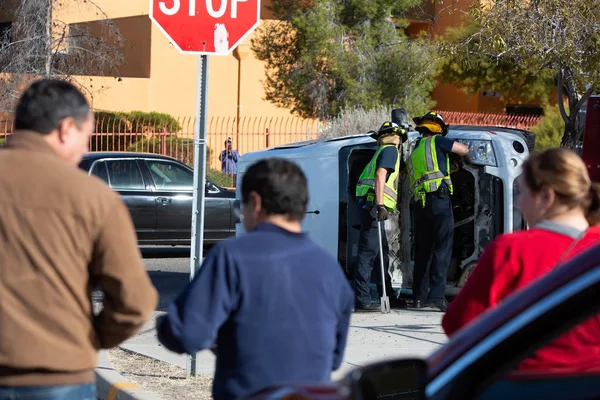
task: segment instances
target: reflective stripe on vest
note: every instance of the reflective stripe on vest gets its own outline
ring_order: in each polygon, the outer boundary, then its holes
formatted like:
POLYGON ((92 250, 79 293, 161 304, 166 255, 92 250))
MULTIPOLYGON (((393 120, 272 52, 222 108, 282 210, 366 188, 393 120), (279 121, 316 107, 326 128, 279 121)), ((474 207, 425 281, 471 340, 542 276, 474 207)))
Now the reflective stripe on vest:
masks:
MULTIPOLYGON (((397 201, 397 193, 395 192, 390 188, 386 185, 385 187, 384 185, 384 194, 388 195, 391 198, 395 201, 397 201)), ((363 185, 370 186, 374 188, 375 182, 375 180, 371 179, 368 179, 364 180, 360 180, 358 181, 358 185, 363 185)))
MULTIPOLYGON (((416 200, 421 200, 424 205, 425 201, 425 194, 437 191, 443 181, 447 183, 451 195, 453 190, 452 182, 449 176, 445 176, 441 171, 438 164, 437 151, 435 144, 435 140, 438 134, 421 140, 410 156, 407 164, 412 192, 416 200)), ((449 158, 446 154, 446 167, 449 174, 450 171, 449 158)))
MULTIPOLYGON (((378 157, 385 147, 397 147, 393 145, 385 145, 378 148, 376 153, 360 175, 356 188, 356 197, 362 197, 366 196, 366 201, 370 203, 375 203, 375 195, 374 191, 375 183, 376 168, 378 157)), ((398 195, 397 194, 399 170, 400 166, 400 158, 398 153, 394 172, 391 173, 385 183, 383 190, 383 203, 385 207, 391 210, 396 209, 398 195)))

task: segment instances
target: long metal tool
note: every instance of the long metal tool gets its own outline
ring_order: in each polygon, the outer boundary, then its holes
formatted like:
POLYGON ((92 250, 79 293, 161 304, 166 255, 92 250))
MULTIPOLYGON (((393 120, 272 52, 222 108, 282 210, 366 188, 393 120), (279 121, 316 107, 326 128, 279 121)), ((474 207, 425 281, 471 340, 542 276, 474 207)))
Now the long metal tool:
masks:
POLYGON ((385 274, 384 262, 383 249, 381 229, 384 229, 384 221, 380 221, 378 224, 379 251, 380 261, 381 274, 382 286, 381 309, 381 313, 390 313, 390 305, 389 298, 386 293, 385 274))
MULTIPOLYGON (((197 93, 197 109, 194 146, 194 165, 193 184, 194 188, 193 199, 192 229, 190 267, 190 281, 193 280, 196 272, 200 268, 203 257, 204 208, 205 201, 206 164, 207 120, 207 101, 208 79, 208 55, 199 55, 198 60, 197 93)), ((187 357, 186 368, 186 377, 197 376, 198 372, 197 358, 197 354, 192 354, 187 357)))

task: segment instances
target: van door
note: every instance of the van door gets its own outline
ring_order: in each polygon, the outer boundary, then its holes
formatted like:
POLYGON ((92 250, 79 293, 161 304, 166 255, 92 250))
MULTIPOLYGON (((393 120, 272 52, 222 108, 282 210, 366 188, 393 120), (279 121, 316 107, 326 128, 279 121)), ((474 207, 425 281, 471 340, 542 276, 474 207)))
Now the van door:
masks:
POLYGON ((356 261, 360 228, 359 210, 356 201, 355 195, 357 182, 363 170, 371 160, 377 149, 376 145, 368 146, 360 145, 362 146, 347 146, 340 149, 339 157, 340 195, 340 232, 339 236, 340 248, 339 260, 342 266, 351 277, 355 265, 356 261))
POLYGON ((329 157, 325 158, 312 158, 290 159, 301 167, 308 180, 309 200, 306 214, 302 225, 303 231, 307 232, 315 242, 329 250, 334 257, 338 258, 338 233, 339 211, 339 170, 337 157, 329 157))

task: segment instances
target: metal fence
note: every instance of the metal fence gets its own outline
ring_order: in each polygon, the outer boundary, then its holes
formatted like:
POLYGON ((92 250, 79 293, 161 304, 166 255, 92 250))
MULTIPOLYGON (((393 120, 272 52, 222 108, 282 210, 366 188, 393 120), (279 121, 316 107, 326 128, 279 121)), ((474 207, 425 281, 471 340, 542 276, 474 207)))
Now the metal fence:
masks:
MULTIPOLYGON (((193 142, 196 118, 130 118, 101 116, 96 119, 96 129, 90 140, 90 151, 124 151, 157 153, 173 157, 189 164, 193 164, 193 142)), ((218 171, 222 170, 219 157, 226 147, 225 143, 228 138, 232 138, 232 148, 241 154, 293 142, 313 139, 317 138, 324 124, 315 120, 309 120, 293 117, 245 117, 238 120, 234 117, 210 117, 208 124, 208 167, 218 171)), ((529 129, 539 121, 541 117, 533 115, 516 115, 471 113, 440 111, 448 123, 455 125, 492 125, 525 129, 529 129)), ((12 134, 13 122, 10 117, 0 118, 0 139, 12 134)))
POLYGON ((541 120, 542 116, 536 115, 520 115, 498 114, 474 113, 446 111, 439 111, 443 116, 446 122, 453 125, 466 125, 489 126, 497 126, 520 129, 529 130, 541 120))
MULTIPOLYGON (((95 132, 90 139, 90 151, 124 151, 156 153, 176 158, 188 164, 193 164, 195 118, 120 118, 102 116, 97 118, 95 132)), ((265 117, 241 118, 238 122, 236 117, 211 117, 208 123, 208 149, 207 158, 209 167, 221 171, 221 163, 219 157, 226 148, 226 140, 232 139, 232 148, 241 154, 293 142, 317 138, 319 125, 318 121, 309 120, 293 117, 265 117)), ((0 119, 0 140, 12 133, 13 122, 11 118, 0 119)))

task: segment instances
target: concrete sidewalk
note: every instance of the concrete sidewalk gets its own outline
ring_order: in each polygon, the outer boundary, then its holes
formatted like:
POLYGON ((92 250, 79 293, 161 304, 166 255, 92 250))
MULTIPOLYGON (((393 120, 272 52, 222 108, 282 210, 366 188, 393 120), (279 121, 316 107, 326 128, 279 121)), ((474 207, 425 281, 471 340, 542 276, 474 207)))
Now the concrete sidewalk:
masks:
MULTIPOLYGON (((397 309, 388 314, 374 313, 356 313, 352 316, 349 335, 344 361, 341 368, 333 373, 332 378, 338 379, 352 369, 380 360, 403 357, 424 357, 448 341, 440 325, 443 312, 426 309, 418 310, 406 309, 397 309)), ((154 317, 140 334, 124 343, 120 348, 176 365, 182 368, 186 368, 186 356, 173 353, 161 346, 156 339, 155 326, 155 317, 160 314, 156 313, 154 317)), ((213 375, 214 370, 215 356, 209 351, 204 351, 198 354, 199 374, 213 375)))

